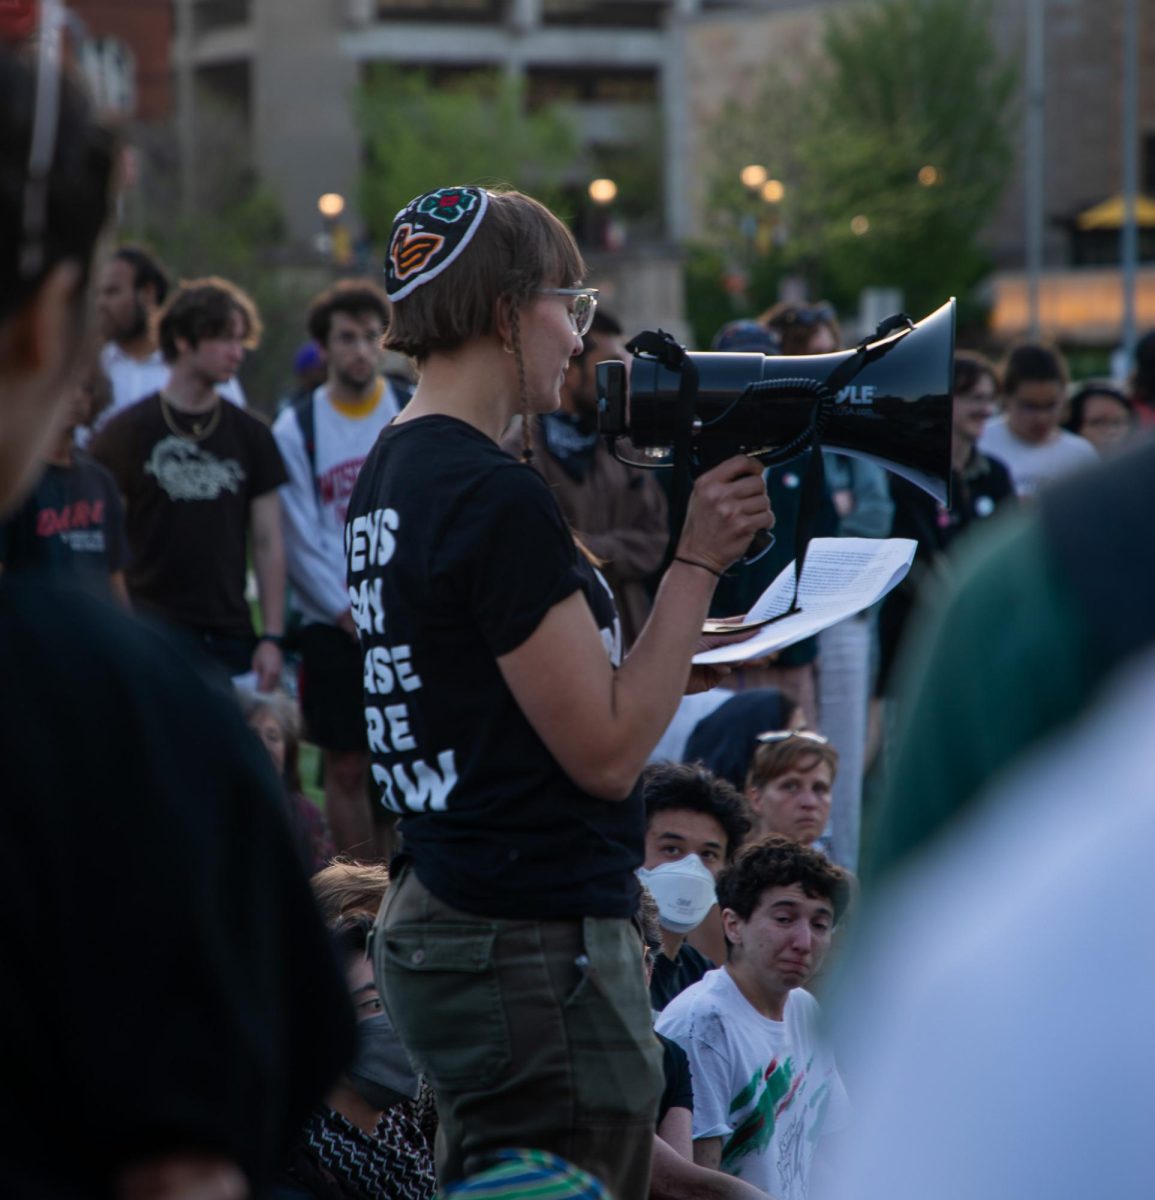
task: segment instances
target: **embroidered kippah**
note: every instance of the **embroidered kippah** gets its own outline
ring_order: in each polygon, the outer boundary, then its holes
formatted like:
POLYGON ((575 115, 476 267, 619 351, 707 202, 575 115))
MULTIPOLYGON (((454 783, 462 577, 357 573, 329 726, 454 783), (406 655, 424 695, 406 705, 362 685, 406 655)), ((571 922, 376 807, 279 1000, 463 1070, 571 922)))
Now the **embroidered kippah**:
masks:
POLYGON ((395 218, 385 266, 386 292, 390 301, 399 300, 446 269, 463 251, 476 231, 488 207, 488 194, 484 189, 468 186, 443 188, 420 195, 399 211, 395 218))

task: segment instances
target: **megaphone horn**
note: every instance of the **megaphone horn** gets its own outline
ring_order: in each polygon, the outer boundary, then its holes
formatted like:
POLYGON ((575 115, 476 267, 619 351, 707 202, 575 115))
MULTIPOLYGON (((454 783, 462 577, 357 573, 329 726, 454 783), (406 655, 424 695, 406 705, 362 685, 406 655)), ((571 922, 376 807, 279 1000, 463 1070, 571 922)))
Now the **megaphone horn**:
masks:
POLYGON ((692 473, 696 475, 737 452, 750 454, 772 464, 806 450, 817 426, 822 447, 869 460, 908 479, 945 505, 949 500, 955 302, 953 298, 920 322, 894 319, 854 349, 830 354, 782 357, 751 353, 685 352, 672 356, 642 352, 630 364, 614 361, 597 364, 598 426, 616 448, 618 439, 626 438, 646 459, 636 465, 668 466, 669 448, 686 437, 678 422, 686 417, 685 361, 698 374, 689 434, 692 473), (821 422, 815 422, 816 406, 821 406, 821 422))

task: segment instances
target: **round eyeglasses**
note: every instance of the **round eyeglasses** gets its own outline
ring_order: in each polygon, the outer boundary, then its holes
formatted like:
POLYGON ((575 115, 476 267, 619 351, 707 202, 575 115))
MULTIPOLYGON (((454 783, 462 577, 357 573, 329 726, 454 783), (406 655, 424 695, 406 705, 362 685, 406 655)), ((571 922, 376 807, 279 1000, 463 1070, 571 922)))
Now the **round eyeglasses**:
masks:
POLYGON ((598 288, 571 287, 569 288, 538 288, 536 294, 572 298, 572 304, 566 307, 574 333, 583 338, 590 330, 597 305, 598 288))

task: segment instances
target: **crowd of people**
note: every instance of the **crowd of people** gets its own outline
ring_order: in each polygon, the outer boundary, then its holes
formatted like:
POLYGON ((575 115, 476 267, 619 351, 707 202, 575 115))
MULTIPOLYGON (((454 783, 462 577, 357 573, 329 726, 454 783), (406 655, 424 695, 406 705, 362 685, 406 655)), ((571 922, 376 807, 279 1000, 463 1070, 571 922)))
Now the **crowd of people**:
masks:
MULTIPOLYGON (((1155 424, 1155 335, 1141 343, 1133 386, 1070 379, 1061 351, 1042 341, 1012 346, 1001 364, 970 350, 955 356, 948 504, 858 458, 829 454, 817 534, 914 540, 914 567, 880 606, 735 671, 694 665, 707 617, 740 617, 793 557, 804 468, 736 455, 698 476, 680 528, 658 477, 617 460, 597 433, 597 363, 630 356, 565 224, 524 193, 456 185, 419 195, 395 217, 381 281, 345 278, 318 293, 302 315, 301 387, 273 413, 243 393, 237 373, 261 340, 261 314, 240 286, 212 275, 178 282, 145 245, 101 248, 117 149, 66 72, 49 157, 34 138, 47 64, 0 49, 0 759, 4 1082, 0 1090, 0 1193, 158 1200, 431 1200, 435 1196, 780 1199, 870 1196, 854 1085, 846 1086, 819 1013, 864 869, 869 894, 966 813, 1001 769, 1086 708, 1097 687, 1155 637, 1155 571, 1117 603, 1110 590, 1146 516, 1135 500, 1151 474, 1142 429, 1155 424), (863 799, 872 765, 885 783, 873 837, 863 843, 863 799), (776 543, 755 565, 738 565, 755 535, 774 528, 776 543), (51 1121, 64 1082, 74 1121, 51 1121), (303 744, 316 747, 317 779, 302 776, 303 744)), ((719 330, 713 349, 789 355, 828 354, 844 344, 830 305, 787 302, 719 330)))

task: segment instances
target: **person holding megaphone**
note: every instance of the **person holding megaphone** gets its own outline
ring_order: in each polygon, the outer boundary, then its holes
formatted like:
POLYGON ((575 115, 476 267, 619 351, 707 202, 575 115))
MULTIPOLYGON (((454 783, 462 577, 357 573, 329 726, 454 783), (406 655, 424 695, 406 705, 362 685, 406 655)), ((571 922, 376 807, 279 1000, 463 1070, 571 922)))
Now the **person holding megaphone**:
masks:
POLYGON ((735 454, 698 479, 682 536, 645 627, 627 658, 620 661, 620 629, 608 587, 574 539, 545 481, 498 446, 511 418, 556 410, 564 372, 592 318, 597 292, 582 286, 585 267, 568 229, 538 202, 518 192, 447 186, 416 198, 396 215, 387 255, 386 280, 393 311, 385 345, 415 358, 421 377, 412 400, 381 437, 365 464, 350 504, 346 540, 352 608, 365 655, 366 717, 376 783, 386 806, 400 814, 404 848, 374 934, 374 962, 392 1020, 437 1095, 441 1126, 437 1172, 443 1186, 468 1175, 493 1150, 512 1145, 553 1151, 598 1175, 616 1196, 645 1196, 661 1064, 630 919, 636 908, 646 818, 635 782, 691 679, 691 665, 717 579, 773 519, 757 461, 735 454))

